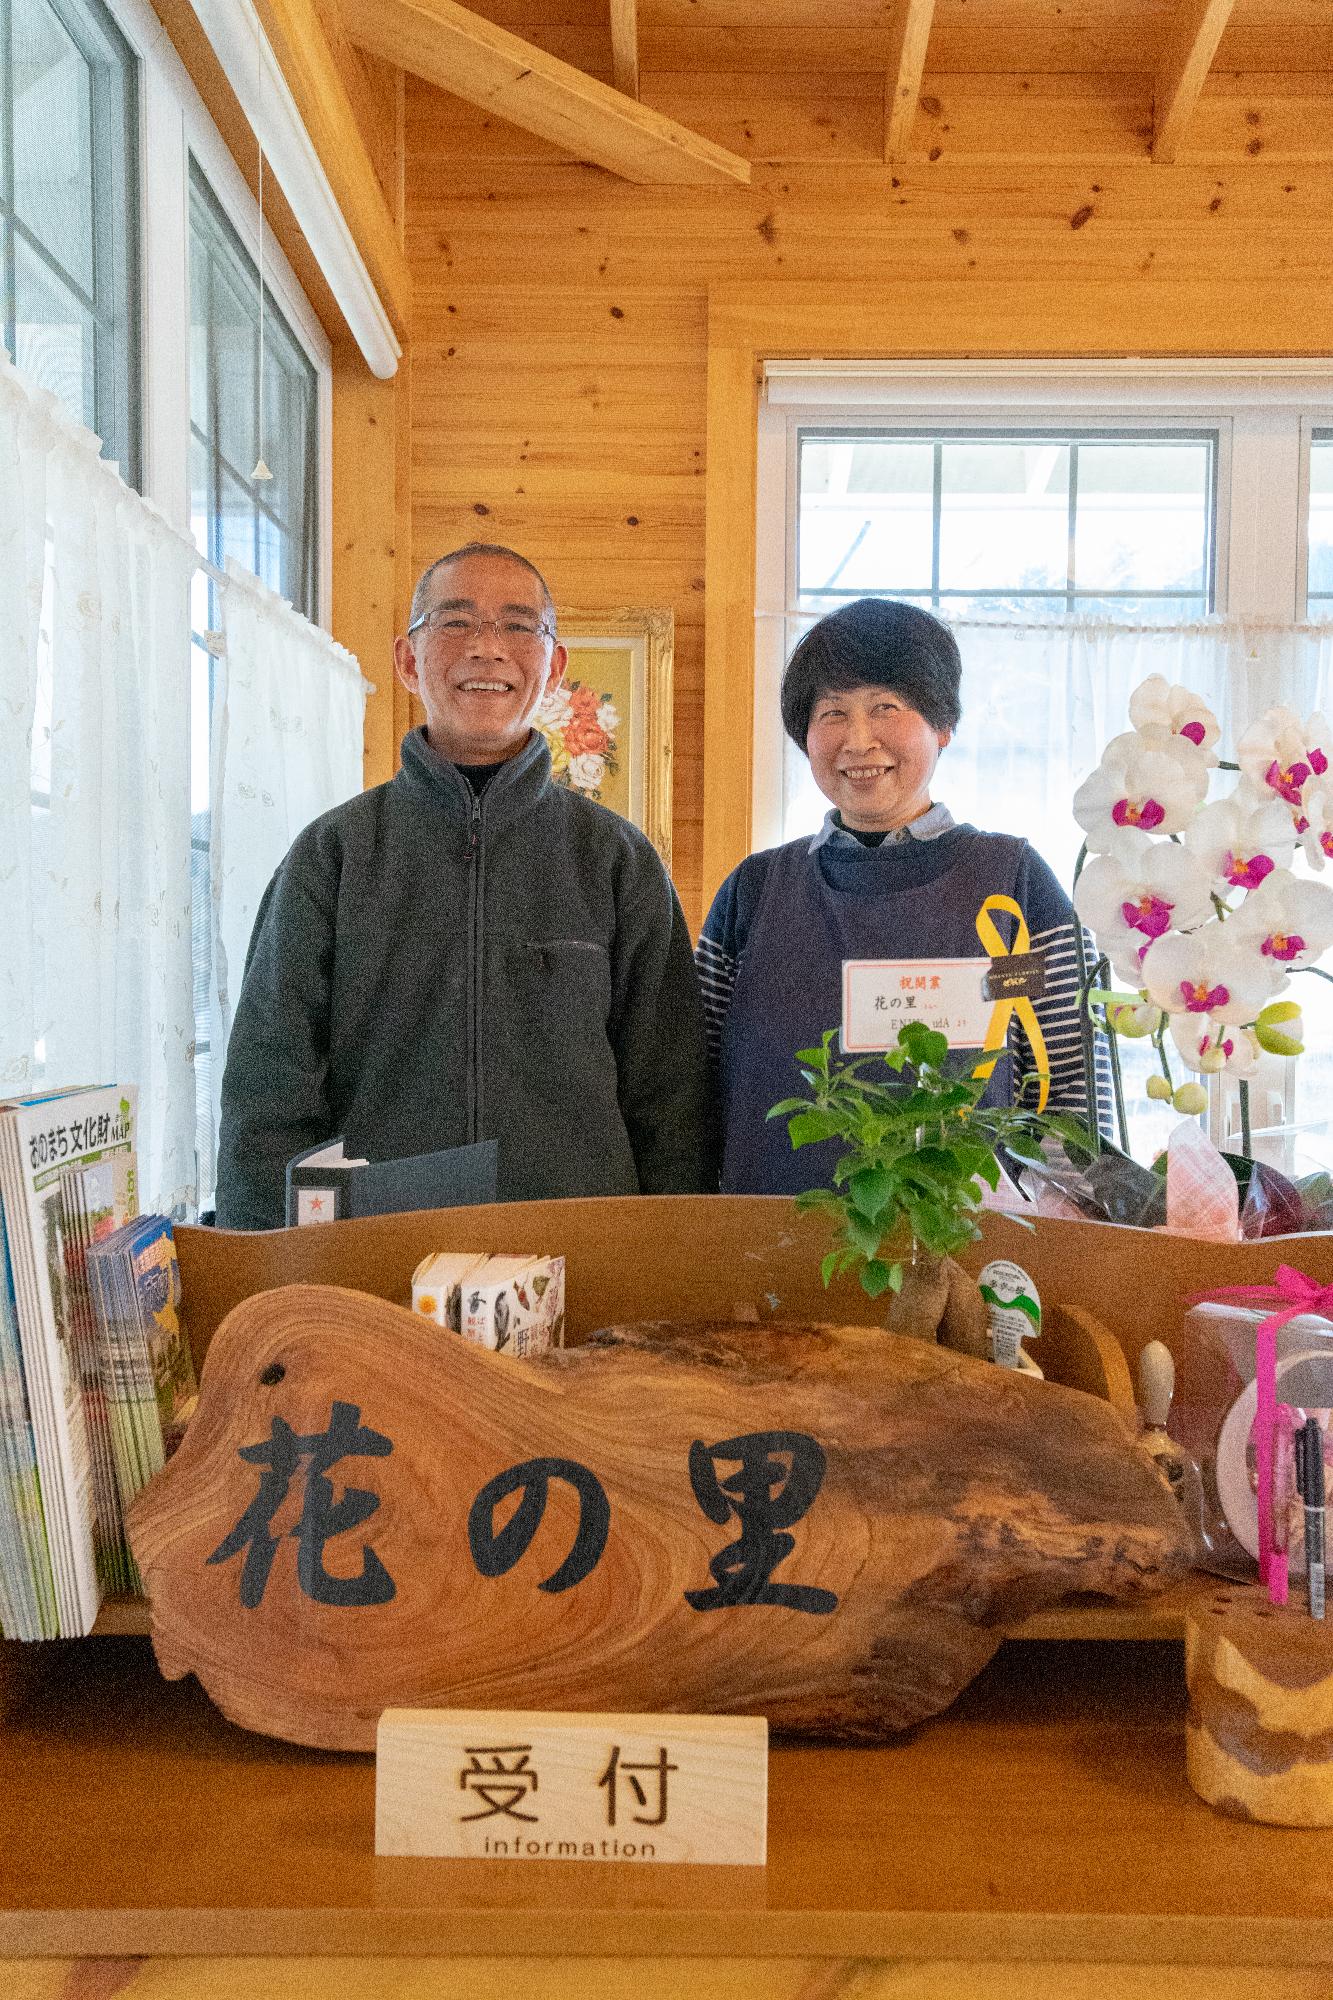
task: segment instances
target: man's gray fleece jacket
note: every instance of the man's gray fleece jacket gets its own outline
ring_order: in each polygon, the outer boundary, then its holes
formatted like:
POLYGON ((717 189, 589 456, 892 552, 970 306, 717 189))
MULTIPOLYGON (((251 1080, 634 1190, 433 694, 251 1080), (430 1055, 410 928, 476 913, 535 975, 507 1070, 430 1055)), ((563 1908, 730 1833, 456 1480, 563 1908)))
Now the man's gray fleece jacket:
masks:
POLYGON ((538 732, 480 793, 415 730, 405 739, 399 773, 317 820, 300 835, 270 884, 256 918, 222 1083, 217 1219, 223 1227, 264 1228, 283 1224, 285 1164, 295 1152, 342 1134, 350 1157, 392 1160, 492 1136, 498 1141, 500 1199, 702 1191, 717 1187, 714 1131, 701 1007, 687 929, 671 883, 651 843, 629 822, 551 781, 549 751, 538 732))

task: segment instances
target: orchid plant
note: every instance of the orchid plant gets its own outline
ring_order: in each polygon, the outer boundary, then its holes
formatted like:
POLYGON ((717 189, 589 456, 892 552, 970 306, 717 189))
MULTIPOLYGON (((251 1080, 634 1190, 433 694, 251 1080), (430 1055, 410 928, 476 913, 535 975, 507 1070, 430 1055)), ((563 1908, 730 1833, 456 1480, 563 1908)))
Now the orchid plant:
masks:
POLYGON ((1303 722, 1290 709, 1272 708, 1240 738, 1234 764, 1218 758, 1219 724, 1199 697, 1155 674, 1134 691, 1129 707, 1130 730, 1111 740, 1098 767, 1075 793, 1073 810, 1086 838, 1076 874, 1074 904, 1127 993, 1084 985, 1112 1036, 1152 1036, 1163 1072, 1149 1080, 1148 1092, 1191 1114, 1205 1108, 1206 1095, 1195 1081, 1175 1086, 1166 1042, 1190 1072, 1232 1074, 1244 1084, 1257 1067, 1261 1051, 1293 1056, 1302 1050, 1300 1008, 1284 996, 1290 973, 1311 969, 1333 942, 1333 888, 1292 872, 1297 848, 1315 871, 1333 858, 1333 731, 1318 713, 1303 722), (1231 794, 1206 801, 1216 771, 1238 773, 1231 794))

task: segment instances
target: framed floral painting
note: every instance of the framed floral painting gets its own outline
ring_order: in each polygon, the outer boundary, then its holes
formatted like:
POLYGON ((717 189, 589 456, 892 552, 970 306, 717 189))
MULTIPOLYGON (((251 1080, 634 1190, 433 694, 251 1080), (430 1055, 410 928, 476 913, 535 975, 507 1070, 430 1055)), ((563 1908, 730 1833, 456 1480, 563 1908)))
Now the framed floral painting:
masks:
POLYGON ((546 696, 536 720, 550 744, 554 779, 628 817, 649 836, 669 868, 671 856, 671 751, 674 620, 670 609, 623 609, 604 613, 568 612, 559 617, 559 637, 568 649, 569 661, 563 683, 546 696))

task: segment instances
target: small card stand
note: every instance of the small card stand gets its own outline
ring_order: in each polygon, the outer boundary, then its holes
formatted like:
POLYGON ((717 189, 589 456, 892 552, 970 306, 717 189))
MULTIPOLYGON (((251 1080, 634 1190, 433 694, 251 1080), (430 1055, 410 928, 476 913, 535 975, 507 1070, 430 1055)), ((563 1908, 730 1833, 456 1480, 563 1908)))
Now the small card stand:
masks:
POLYGON ((1194 1790, 1217 1811, 1250 1820, 1295 1827, 1333 1827, 1333 1622, 1309 1618, 1303 1582, 1293 1576, 1290 1601, 1275 1608, 1260 1585, 1218 1585, 1217 1592, 1186 1613, 1187 1775, 1194 1790))
POLYGON ((376 1855, 453 1857, 507 1863, 517 1859, 587 1860, 763 1866, 766 1858, 767 1724, 763 1718, 493 1710, 391 1709, 382 1714, 376 1742, 376 1855))

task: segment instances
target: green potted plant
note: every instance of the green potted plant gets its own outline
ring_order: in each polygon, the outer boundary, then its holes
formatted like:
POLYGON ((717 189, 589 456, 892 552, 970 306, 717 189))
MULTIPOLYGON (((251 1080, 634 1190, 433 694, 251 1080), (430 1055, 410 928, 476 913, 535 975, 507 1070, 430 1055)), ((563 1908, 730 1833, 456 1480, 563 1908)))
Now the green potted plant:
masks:
POLYGON ((984 1186, 995 1189, 1000 1177, 999 1147, 1020 1158, 1039 1159, 1041 1137, 1054 1132, 1077 1150, 1091 1152, 1096 1144, 1081 1123, 1068 1115, 980 1105, 987 1079, 958 1074, 949 1064, 947 1038, 920 1022, 903 1025, 896 1046, 880 1055, 843 1059, 834 1054, 835 1029, 795 1056, 810 1095, 785 1099, 770 1110, 769 1118, 786 1117, 793 1149, 836 1139, 844 1144, 828 1185, 798 1195, 798 1207, 827 1212, 838 1236, 821 1265, 826 1287, 835 1274, 855 1270, 871 1299, 890 1292, 889 1328, 983 1357, 988 1353, 988 1316, 976 1284, 955 1261, 954 1253, 979 1236, 984 1186))

